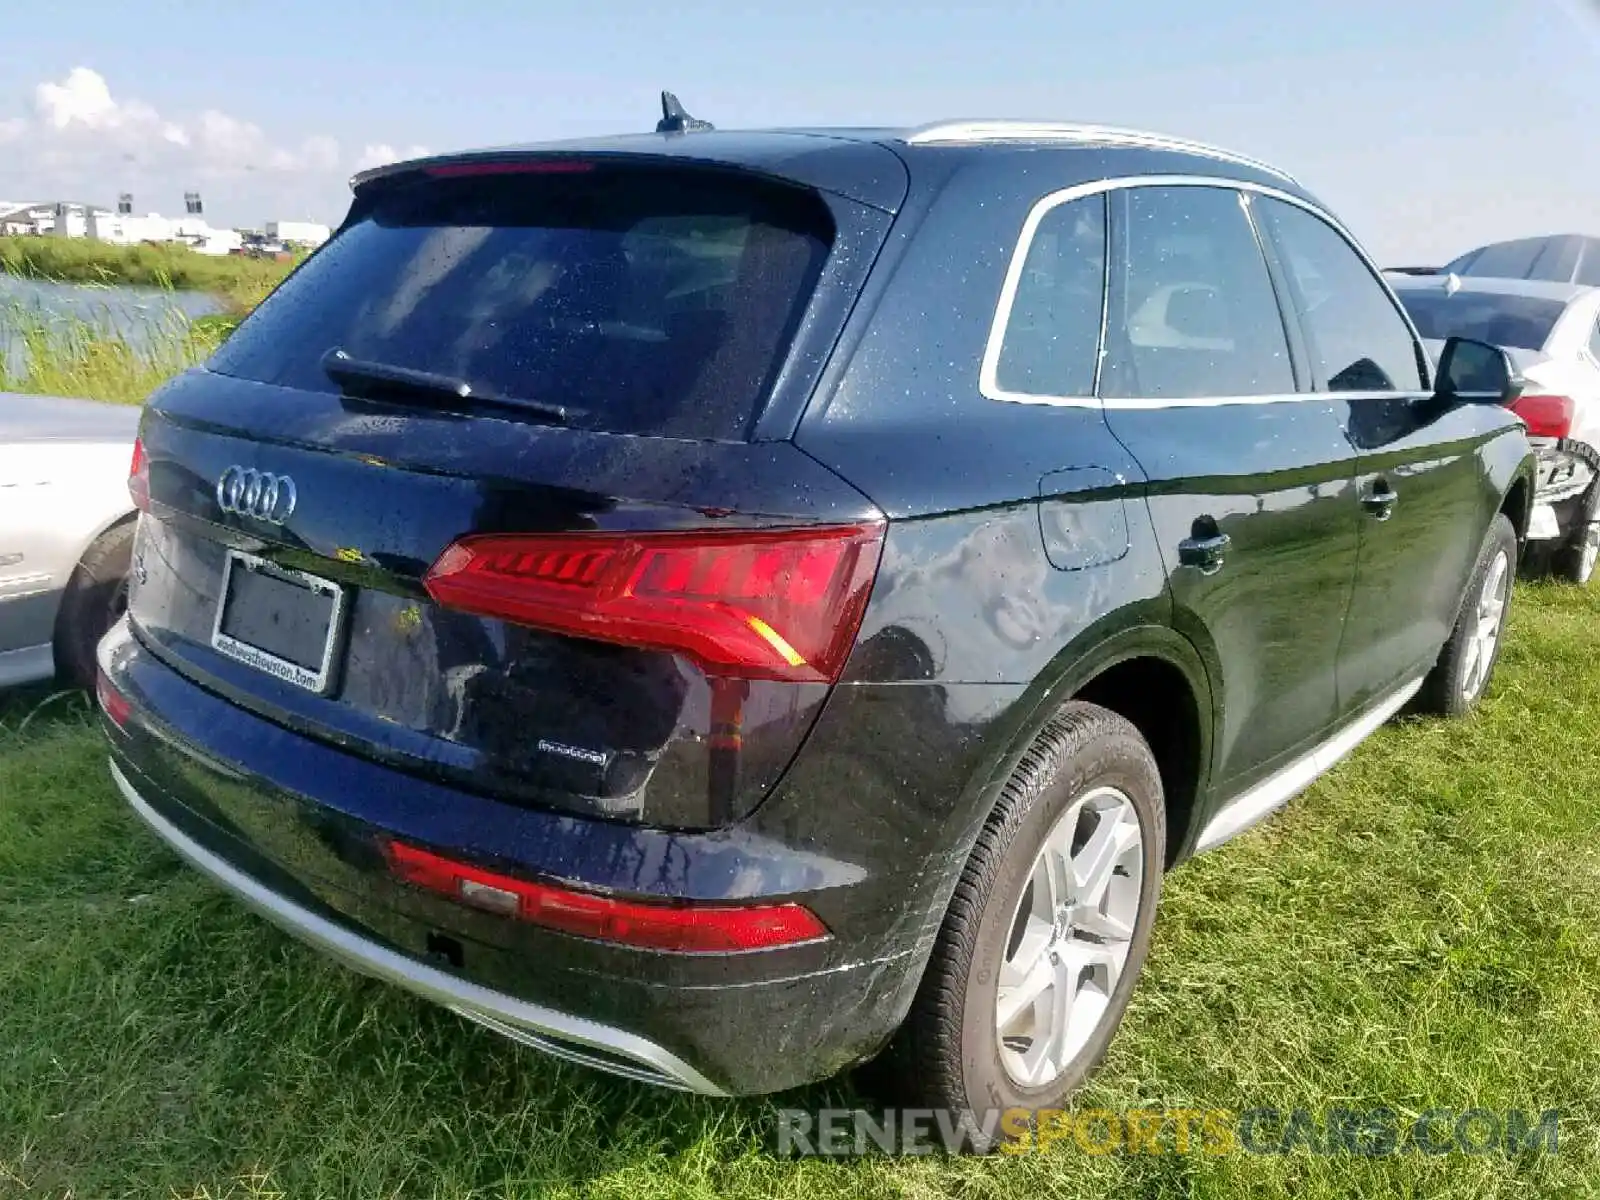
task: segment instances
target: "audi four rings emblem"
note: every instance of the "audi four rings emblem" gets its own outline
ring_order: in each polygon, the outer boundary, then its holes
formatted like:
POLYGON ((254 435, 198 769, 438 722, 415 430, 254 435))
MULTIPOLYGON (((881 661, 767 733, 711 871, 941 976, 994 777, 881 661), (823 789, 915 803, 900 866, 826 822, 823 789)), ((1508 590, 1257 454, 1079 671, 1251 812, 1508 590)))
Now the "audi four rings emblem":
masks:
POLYGON ((276 525, 283 525, 295 509, 298 496, 292 477, 243 468, 235 463, 225 470, 216 484, 216 498, 222 511, 252 518, 276 525))

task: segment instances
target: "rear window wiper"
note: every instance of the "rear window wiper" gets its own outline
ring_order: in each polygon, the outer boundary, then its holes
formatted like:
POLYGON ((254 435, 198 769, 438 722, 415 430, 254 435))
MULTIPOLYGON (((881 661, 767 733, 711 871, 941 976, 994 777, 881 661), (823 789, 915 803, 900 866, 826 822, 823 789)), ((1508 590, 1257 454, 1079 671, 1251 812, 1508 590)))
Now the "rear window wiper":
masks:
POLYGON ((320 364, 325 374, 358 395, 393 397, 407 393, 420 396, 452 399, 469 406, 488 406, 511 410, 525 416, 555 424, 566 424, 569 412, 565 406, 521 398, 503 396, 479 389, 466 379, 376 361, 354 358, 339 347, 333 347, 322 356, 320 364))

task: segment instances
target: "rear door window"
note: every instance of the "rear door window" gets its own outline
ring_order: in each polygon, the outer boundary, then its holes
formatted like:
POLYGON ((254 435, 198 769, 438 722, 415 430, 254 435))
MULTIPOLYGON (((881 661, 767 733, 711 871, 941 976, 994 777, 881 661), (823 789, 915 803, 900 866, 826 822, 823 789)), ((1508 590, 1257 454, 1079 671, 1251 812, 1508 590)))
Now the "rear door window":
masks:
POLYGON ((566 408, 573 427, 623 433, 729 440, 747 437, 804 311, 831 242, 828 210, 814 194, 728 172, 583 163, 559 172, 451 176, 393 183, 311 259, 252 315, 211 359, 211 370, 263 382, 330 393, 341 390, 321 367, 322 355, 337 346, 352 358, 463 380, 480 393, 566 408))
POLYGON ((1055 206, 1047 211, 1034 232, 1013 299, 996 363, 995 384, 1003 392, 1041 397, 1092 397, 1103 315, 1105 279, 1105 196, 1095 195, 1055 206))
POLYGON ((1100 394, 1109 398, 1190 398, 1290 394, 1296 390, 1285 331, 1269 272, 1238 192, 1228 189, 1197 186, 1152 186, 1123 190, 1122 254, 1113 258, 1112 303, 1100 394))
POLYGON ((1415 338, 1381 282, 1343 235, 1327 222, 1302 208, 1263 196, 1255 204, 1270 229, 1286 268, 1290 288, 1303 321, 1320 386, 1335 392, 1421 390, 1422 380, 1415 338))

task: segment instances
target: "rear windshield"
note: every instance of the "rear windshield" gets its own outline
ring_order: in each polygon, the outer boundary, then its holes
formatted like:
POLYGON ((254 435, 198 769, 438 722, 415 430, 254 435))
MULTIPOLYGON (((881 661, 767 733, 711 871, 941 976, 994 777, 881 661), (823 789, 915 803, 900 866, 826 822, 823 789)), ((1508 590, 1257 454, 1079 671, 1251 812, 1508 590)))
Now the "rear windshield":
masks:
POLYGON ((1562 302, 1532 297, 1465 292, 1448 295, 1441 291, 1417 291, 1405 289, 1396 292, 1424 339, 1443 340, 1453 336, 1475 339, 1505 348, 1541 350, 1565 307, 1562 302))
POLYGON ((219 373, 290 387, 337 393, 341 387, 321 368, 323 354, 336 347, 355 359, 460 379, 476 392, 566 408, 570 426, 603 431, 700 439, 738 440, 747 437, 809 298, 832 238, 826 208, 813 194, 726 172, 580 163, 559 171, 440 178, 392 185, 367 207, 358 199, 355 219, 272 295, 215 354, 208 366, 219 373))

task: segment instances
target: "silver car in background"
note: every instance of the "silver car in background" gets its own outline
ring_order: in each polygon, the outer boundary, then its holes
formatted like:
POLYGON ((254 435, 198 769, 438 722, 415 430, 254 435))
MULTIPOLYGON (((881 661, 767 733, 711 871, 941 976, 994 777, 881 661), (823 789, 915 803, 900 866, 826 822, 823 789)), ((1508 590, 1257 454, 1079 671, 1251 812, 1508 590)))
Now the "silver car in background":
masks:
POLYGON ((141 409, 74 399, 0 393, 0 688, 55 677, 90 688, 94 680, 94 647, 125 605, 136 512, 128 490, 130 460, 141 409))
POLYGON ((1512 407, 1524 420, 1541 465, 1529 534, 1526 564, 1532 573, 1553 573, 1572 582, 1588 584, 1600 559, 1600 288, 1571 283, 1444 274, 1416 276, 1391 272, 1387 278, 1435 356, 1446 337, 1459 336, 1488 342, 1507 350, 1526 386, 1512 407))

